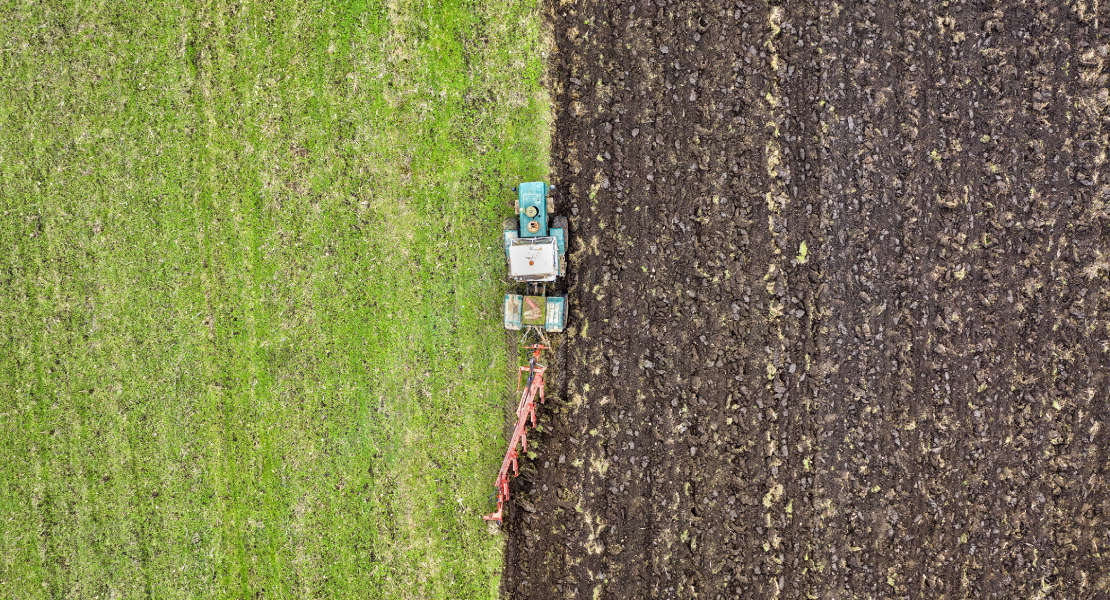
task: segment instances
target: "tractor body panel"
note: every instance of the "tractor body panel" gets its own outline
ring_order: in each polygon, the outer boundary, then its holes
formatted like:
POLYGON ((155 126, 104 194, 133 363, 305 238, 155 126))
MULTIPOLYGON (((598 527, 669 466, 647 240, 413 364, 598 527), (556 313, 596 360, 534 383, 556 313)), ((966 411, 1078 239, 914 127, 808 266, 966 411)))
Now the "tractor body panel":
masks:
POLYGON ((549 332, 561 332, 565 329, 566 313, 566 298, 554 296, 546 298, 546 314, 545 318, 544 329, 549 332))
POLYGON ((562 261, 565 257, 566 249, 566 231, 563 229, 554 227, 549 229, 550 236, 555 238, 557 242, 558 252, 562 261))
POLYGON ((518 214, 520 222, 519 236, 524 238, 539 237, 545 237, 549 236, 547 223, 548 209, 547 204, 548 200, 547 195, 548 187, 545 182, 530 182, 518 184, 518 214))
POLYGON ((507 230, 503 232, 503 246, 507 257, 509 254, 509 249, 513 241, 519 238, 518 232, 515 230, 507 230))
POLYGON ((521 330, 523 325, 522 321, 523 311, 523 297, 518 294, 506 294, 504 302, 504 317, 503 319, 505 328, 509 330, 517 331, 521 330))

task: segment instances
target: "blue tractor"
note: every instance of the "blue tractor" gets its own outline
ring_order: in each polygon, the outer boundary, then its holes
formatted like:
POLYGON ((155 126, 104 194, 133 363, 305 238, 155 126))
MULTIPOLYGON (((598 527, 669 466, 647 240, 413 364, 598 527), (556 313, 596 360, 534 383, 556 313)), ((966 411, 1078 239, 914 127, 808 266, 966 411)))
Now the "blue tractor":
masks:
POLYGON ((525 294, 509 293, 504 296, 504 327, 516 331, 526 328, 538 329, 549 332, 561 332, 565 327, 567 312, 566 296, 547 293, 547 283, 554 282, 566 273, 566 243, 568 230, 566 217, 554 217, 548 222, 554 210, 546 182, 519 183, 516 204, 517 217, 506 220, 503 235, 509 279, 526 284, 525 294))

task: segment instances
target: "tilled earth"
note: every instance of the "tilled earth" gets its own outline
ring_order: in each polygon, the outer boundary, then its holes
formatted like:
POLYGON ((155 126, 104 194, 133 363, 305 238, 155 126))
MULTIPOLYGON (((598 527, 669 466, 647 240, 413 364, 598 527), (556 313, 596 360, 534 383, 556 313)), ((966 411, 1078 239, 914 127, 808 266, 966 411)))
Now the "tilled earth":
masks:
POLYGON ((1107 484, 1110 372, 1110 193, 1106 163, 1110 128, 1110 2, 723 2, 553 2, 548 7, 557 40, 550 73, 557 105, 553 184, 572 228, 571 329, 566 336, 566 384, 544 408, 535 468, 517 482, 503 585, 512 598, 1097 598, 1110 596, 1110 489, 1107 484))

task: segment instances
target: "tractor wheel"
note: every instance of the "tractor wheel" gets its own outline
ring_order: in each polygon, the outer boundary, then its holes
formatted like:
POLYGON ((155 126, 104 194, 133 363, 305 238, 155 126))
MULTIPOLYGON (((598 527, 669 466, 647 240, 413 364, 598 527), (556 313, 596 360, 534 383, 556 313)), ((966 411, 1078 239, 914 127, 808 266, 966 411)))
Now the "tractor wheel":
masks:
POLYGON ((569 234, 568 227, 568 219, 564 216, 558 216, 553 219, 552 227, 558 229, 564 229, 564 235, 569 234))
POLYGON ((511 218, 506 218, 503 222, 503 231, 516 231, 518 226, 518 219, 510 217, 511 218))

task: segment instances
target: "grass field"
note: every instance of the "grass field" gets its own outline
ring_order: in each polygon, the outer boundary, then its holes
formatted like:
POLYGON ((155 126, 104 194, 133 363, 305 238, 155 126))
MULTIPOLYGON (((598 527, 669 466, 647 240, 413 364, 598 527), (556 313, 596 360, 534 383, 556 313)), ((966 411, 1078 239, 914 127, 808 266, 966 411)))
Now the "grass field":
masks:
POLYGON ((501 283, 500 219, 510 213, 508 185, 546 176, 549 105, 541 83, 545 39, 535 2, 283 2, 61 2, 12 4, 0 12, 0 524, 0 598, 160 598, 251 597, 496 598, 502 543, 482 524, 500 458, 509 372, 499 310, 501 283))

